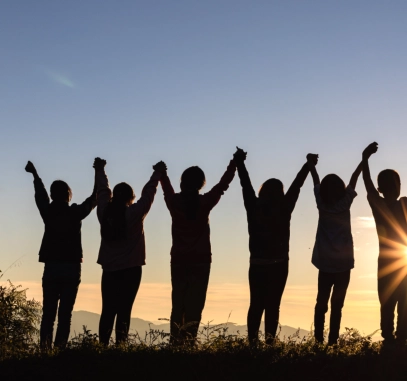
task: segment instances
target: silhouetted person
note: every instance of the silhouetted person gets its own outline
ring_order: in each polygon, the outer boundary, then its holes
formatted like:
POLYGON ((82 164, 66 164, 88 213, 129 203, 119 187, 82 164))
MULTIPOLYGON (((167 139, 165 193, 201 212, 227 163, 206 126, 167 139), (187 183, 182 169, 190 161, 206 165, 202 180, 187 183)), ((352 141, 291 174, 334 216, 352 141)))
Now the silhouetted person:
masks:
MULTIPOLYGON (((270 344, 275 336, 278 328, 280 304, 288 275, 290 226, 291 216, 299 196, 300 190, 309 172, 308 164, 305 163, 285 195, 283 185, 280 180, 273 178, 264 182, 260 189, 257 197, 245 166, 246 153, 238 148, 234 156, 242 188, 244 204, 247 214, 249 237, 250 263, 249 274, 250 298, 250 305, 247 318, 248 334, 250 343, 255 344, 258 340, 258 334, 263 313, 265 311, 265 327, 266 343, 270 344)), ((317 155, 310 155, 311 158, 317 162, 317 155)))
POLYGON ((328 310, 328 302, 331 297, 331 309, 328 345, 336 344, 339 337, 340 324, 344 302, 350 279, 350 272, 354 265, 354 251, 351 230, 350 208, 353 200, 357 195, 355 189, 358 178, 362 170, 362 161, 352 175, 347 188, 340 177, 334 174, 329 174, 320 182, 313 160, 308 160, 314 184, 314 192, 319 213, 319 217, 316 238, 312 256, 312 264, 319 269, 317 302, 315 308, 314 320, 315 336, 316 342, 324 342, 324 333, 325 315, 328 310))
POLYGON ((166 163, 160 162, 153 166, 154 171, 150 179, 144 187, 138 201, 134 203, 135 195, 131 186, 126 183, 120 183, 115 186, 112 193, 104 169, 106 161, 96 157, 94 164, 96 172, 97 196, 97 214, 101 227, 101 244, 97 262, 102 266, 103 270, 101 285, 102 297, 102 310, 99 327, 100 342, 107 345, 110 339, 115 319, 116 343, 124 342, 127 338, 130 324, 132 307, 139 288, 142 274, 142 267, 145 263, 145 256, 144 220, 149 211, 154 200, 158 183, 162 175, 166 170, 166 163))
POLYGON ((205 184, 205 174, 198 166, 188 167, 181 176, 181 193, 175 193, 167 174, 163 175, 161 179, 165 202, 170 212, 172 219, 171 277, 172 286, 171 343, 180 344, 187 340, 191 343, 195 342, 206 298, 212 257, 210 239, 209 214, 212 209, 219 201, 233 179, 236 167, 232 159, 219 183, 207 193, 200 196, 199 192, 205 184))
POLYGON ((96 204, 96 193, 94 188, 92 195, 79 205, 75 204, 69 205, 72 195, 72 191, 66 182, 59 180, 53 182, 50 188, 51 202, 46 190, 33 164, 29 160, 24 170, 34 175, 35 201, 45 225, 45 230, 39 254, 39 261, 45 263, 42 281, 43 295, 43 312, 40 330, 40 344, 43 349, 50 349, 52 344, 54 322, 58 310, 58 323, 54 345, 61 349, 65 347, 69 337, 72 312, 81 279, 82 248, 81 241, 81 221, 88 216, 96 204))
POLYGON ((406 219, 407 207, 407 197, 399 198, 401 185, 399 174, 395 170, 387 169, 380 172, 377 179, 378 187, 376 191, 371 179, 368 161, 369 157, 377 151, 377 143, 372 143, 363 151, 363 177, 367 192, 367 196, 374 218, 379 241, 378 274, 378 292, 380 304, 382 338, 383 336, 385 344, 391 344, 395 339, 403 344, 407 338, 407 260, 406 256, 407 242, 407 223, 406 219), (394 312, 397 305, 397 327, 394 333, 394 312), (382 198, 379 193, 383 194, 382 198))

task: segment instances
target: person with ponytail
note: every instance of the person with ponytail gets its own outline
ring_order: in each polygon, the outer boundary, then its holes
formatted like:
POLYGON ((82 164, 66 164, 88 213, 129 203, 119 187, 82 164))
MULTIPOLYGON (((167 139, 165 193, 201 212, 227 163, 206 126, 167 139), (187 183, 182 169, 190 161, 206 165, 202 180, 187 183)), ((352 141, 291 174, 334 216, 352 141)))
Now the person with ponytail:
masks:
POLYGON ((142 267, 145 263, 145 244, 143 222, 152 205, 161 176, 166 170, 166 165, 162 161, 153 166, 154 171, 150 179, 144 187, 138 201, 134 202, 136 197, 132 188, 129 184, 123 182, 116 185, 112 192, 109 186, 108 179, 104 169, 106 161, 97 157, 94 162, 94 167, 96 171, 97 199, 97 214, 101 227, 101 243, 97 262, 101 265, 103 270, 101 283, 102 301, 102 311, 99 326, 99 338, 101 343, 108 345, 109 343, 115 319, 116 343, 118 344, 126 340, 128 336, 132 307, 139 288, 142 274, 142 267))
POLYGON ((170 323, 170 329, 171 333, 170 342, 176 345, 186 342, 195 343, 202 313, 205 303, 212 257, 210 239, 209 215, 211 210, 219 201, 233 179, 236 168, 235 161, 231 160, 219 183, 208 192, 202 195, 199 193, 206 183, 204 171, 197 166, 187 168, 181 176, 180 193, 175 193, 170 181, 166 173, 162 176, 160 180, 164 194, 164 198, 172 218, 171 278, 172 286, 172 309, 170 323))

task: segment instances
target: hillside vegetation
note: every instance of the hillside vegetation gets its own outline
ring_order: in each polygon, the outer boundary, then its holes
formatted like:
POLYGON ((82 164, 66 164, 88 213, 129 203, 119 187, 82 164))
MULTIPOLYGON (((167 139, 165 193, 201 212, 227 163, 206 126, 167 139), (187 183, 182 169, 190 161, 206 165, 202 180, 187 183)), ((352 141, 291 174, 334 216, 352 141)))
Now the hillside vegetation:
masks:
POLYGON ((165 379, 188 380, 228 380, 255 379, 259 377, 266 377, 275 380, 405 380, 407 373, 407 349, 405 344, 385 348, 380 342, 372 342, 371 337, 362 337, 357 330, 347 328, 341 336, 338 345, 330 347, 324 345, 316 344, 311 335, 302 337, 297 334, 282 340, 276 339, 272 345, 265 345, 262 339, 257 346, 249 346, 246 336, 238 334, 229 334, 227 325, 201 326, 198 344, 173 347, 167 341, 168 335, 165 331, 150 329, 145 335, 131 334, 127 342, 119 346, 112 344, 107 347, 100 346, 97 335, 84 328, 83 332, 72 339, 64 351, 53 350, 48 352, 41 352, 38 343, 38 326, 41 310, 40 304, 33 300, 27 300, 24 291, 10 283, 6 286, 0 286, 0 372, 2 380, 118 380, 132 378, 144 380, 161 380, 165 379))

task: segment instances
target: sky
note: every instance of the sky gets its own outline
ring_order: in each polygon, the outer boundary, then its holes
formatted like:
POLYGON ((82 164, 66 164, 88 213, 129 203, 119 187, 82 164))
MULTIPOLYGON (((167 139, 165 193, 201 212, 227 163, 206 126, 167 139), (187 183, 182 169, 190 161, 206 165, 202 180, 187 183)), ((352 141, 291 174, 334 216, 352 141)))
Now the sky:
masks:
MULTIPOLYGON (((407 109, 406 1, 387 2, 371 0, 320 1, 218 0, 194 1, 186 0, 54 2, 21 0, 0 2, 0 164, 2 209, 0 215, 0 269, 5 273, 1 281, 8 279, 28 289, 28 295, 41 300, 41 278, 44 265, 38 262, 38 253, 44 225, 34 203, 32 177, 23 170, 28 159, 34 163, 47 188, 55 178, 66 180, 73 190, 73 202, 80 203, 91 194, 93 183, 93 160, 97 155, 107 160, 106 172, 112 185, 124 181, 132 185, 137 196, 152 173, 152 165, 161 160, 166 161, 169 176, 177 190, 182 170, 196 164, 205 171, 208 190, 219 181, 237 145, 248 152, 247 167, 256 190, 269 177, 279 178, 287 189, 310 152, 319 154, 318 174, 336 173, 347 182, 361 159, 361 152, 372 141, 379 142, 379 150, 370 161, 373 177, 384 168, 395 168, 400 174, 403 185, 407 175, 405 148, 407 109)), ((249 259, 247 221, 237 176, 210 216, 213 260, 204 321, 245 323, 249 301, 248 276, 249 259)), ((313 321, 318 271, 310 262, 318 216, 310 177, 305 183, 292 218, 289 277, 281 306, 280 324, 309 329, 313 321)), ((355 254, 355 263, 343 312, 342 327, 353 327, 368 335, 379 327, 379 305, 376 291, 378 242, 363 183, 360 179, 351 212, 355 254)), ((154 204, 145 222, 147 261, 132 316, 154 321, 170 316, 170 275, 171 221, 159 187, 154 204)), ((94 211, 83 223, 82 231, 84 254, 81 284, 75 310, 101 311, 100 282, 102 268, 96 263, 100 241, 99 225, 94 211)))

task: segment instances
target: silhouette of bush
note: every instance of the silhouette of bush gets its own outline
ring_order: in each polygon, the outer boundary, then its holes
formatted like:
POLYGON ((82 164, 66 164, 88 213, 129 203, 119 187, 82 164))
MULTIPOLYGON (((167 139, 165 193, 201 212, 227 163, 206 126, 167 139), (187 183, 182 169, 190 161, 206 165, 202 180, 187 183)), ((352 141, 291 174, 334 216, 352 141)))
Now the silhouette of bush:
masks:
POLYGON ((0 286, 0 360, 11 356, 15 356, 19 353, 27 354, 37 349, 38 335, 38 326, 41 315, 41 304, 34 300, 27 300, 25 289, 21 289, 21 286, 14 286, 10 281, 4 286, 0 286))

